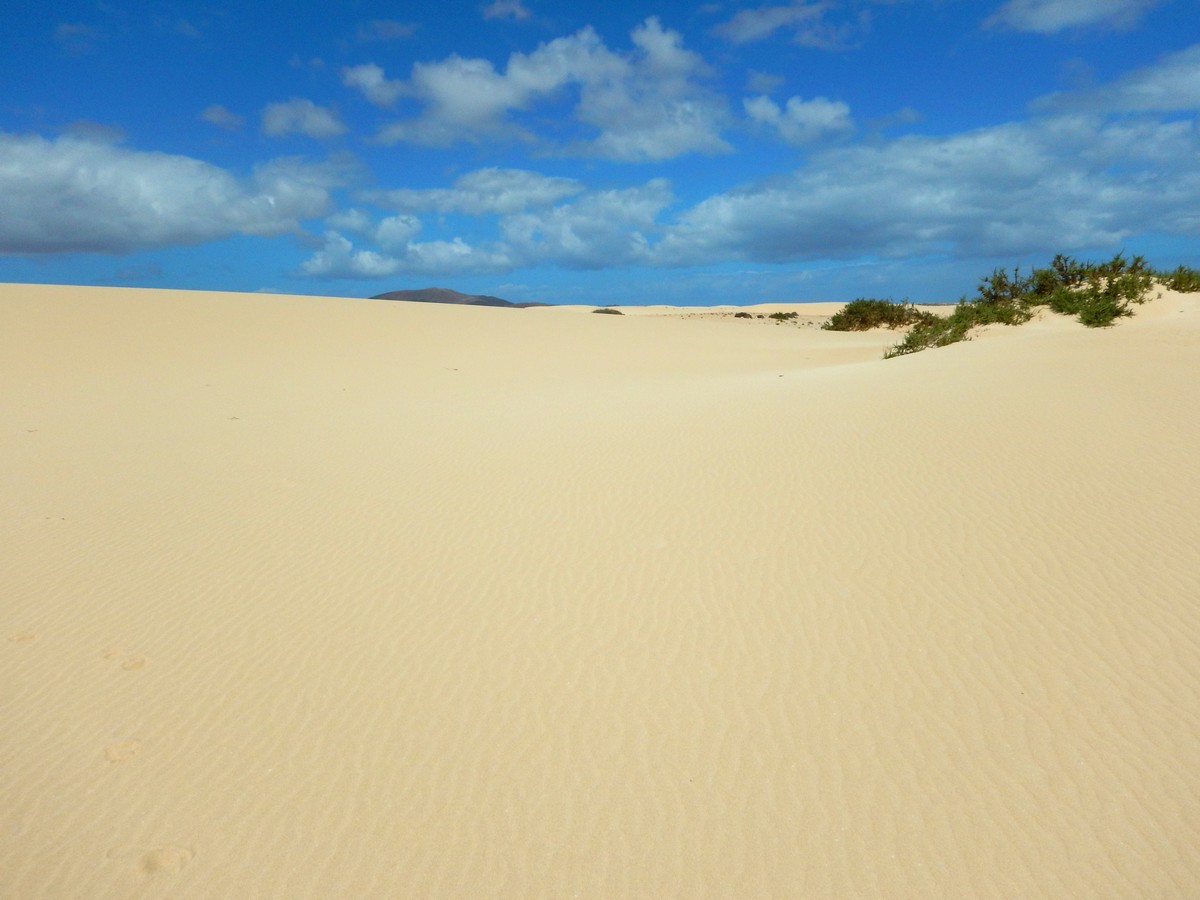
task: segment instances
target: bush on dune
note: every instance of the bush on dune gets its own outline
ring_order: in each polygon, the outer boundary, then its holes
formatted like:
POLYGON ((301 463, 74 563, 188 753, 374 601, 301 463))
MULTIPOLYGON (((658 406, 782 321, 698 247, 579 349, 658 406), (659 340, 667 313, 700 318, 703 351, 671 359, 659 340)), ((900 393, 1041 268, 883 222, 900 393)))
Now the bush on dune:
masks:
POLYGON ((1173 290, 1200 291, 1200 273, 1182 266, 1170 273, 1155 272, 1140 255, 1128 260, 1122 253, 1101 264, 1082 263, 1059 253, 1048 268, 1035 269, 1025 277, 1017 268, 1010 273, 1000 267, 981 280, 975 299, 963 298, 949 316, 917 319, 903 341, 888 351, 885 358, 904 355, 931 347, 940 347, 965 339, 974 327, 996 323, 1016 326, 1029 320, 1039 307, 1047 307, 1059 313, 1074 316, 1087 327, 1111 326, 1117 318, 1132 315, 1131 305, 1145 302, 1156 280, 1173 290))
POLYGON ((1164 284, 1170 290, 1182 292, 1200 292, 1200 271, 1181 265, 1171 272, 1159 274, 1164 284))
POLYGON ((881 327, 894 328, 906 327, 936 318, 930 313, 921 311, 907 301, 896 303, 890 300, 863 298, 859 298, 847 304, 821 327, 826 330, 843 331, 863 331, 881 327))

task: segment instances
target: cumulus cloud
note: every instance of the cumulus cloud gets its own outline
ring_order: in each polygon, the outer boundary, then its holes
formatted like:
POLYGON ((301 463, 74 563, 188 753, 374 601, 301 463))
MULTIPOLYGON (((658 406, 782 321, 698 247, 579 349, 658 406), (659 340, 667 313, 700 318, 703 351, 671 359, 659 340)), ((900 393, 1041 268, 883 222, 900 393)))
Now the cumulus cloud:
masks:
POLYGON ((397 247, 389 254, 366 249, 356 249, 352 242, 339 233, 332 231, 325 234, 323 247, 301 265, 301 272, 306 275, 329 278, 360 279, 380 278, 398 274, 417 275, 463 274, 505 271, 511 267, 511 262, 500 252, 474 247, 457 237, 450 241, 411 242, 397 247))
POLYGON ((343 85, 358 89, 373 103, 379 106, 391 106, 399 96, 404 93, 405 87, 403 81, 387 79, 383 69, 374 63, 344 68, 341 73, 343 85))
POLYGON ((249 180, 240 180, 219 167, 185 156, 132 150, 114 145, 65 136, 52 141, 39 136, 0 134, 0 195, 5 198, 5 215, 0 218, 0 252, 14 254, 70 252, 124 253, 148 248, 199 243, 238 234, 273 235, 300 230, 301 220, 325 215, 330 205, 330 190, 347 179, 345 166, 313 165, 292 159, 275 160, 258 167, 249 180))
POLYGON ((632 61, 632 76, 622 79, 606 79, 585 84, 577 111, 577 117, 601 130, 598 138, 582 145, 583 152, 619 161, 665 160, 691 152, 724 153, 733 149, 719 136, 726 117, 725 101, 701 86, 696 80, 708 74, 708 68, 699 55, 684 49, 679 33, 663 28, 657 17, 648 19, 630 34, 637 51, 632 61))
POLYGON ((392 250, 408 247, 413 238, 421 231, 421 223, 416 217, 409 215, 398 215, 383 219, 376 228, 374 236, 377 243, 385 249, 392 250))
MULTIPOLYGON (((583 270, 631 265, 682 267, 740 260, 769 264, 814 260, 935 255, 1001 258, 1037 253, 1118 246, 1133 234, 1151 232, 1200 236, 1200 173, 1193 162, 1200 157, 1200 130, 1193 121, 1158 121, 1135 115, 1112 120, 1089 112, 1053 115, 946 136, 913 135, 857 146, 839 146, 814 155, 797 171, 715 195, 677 212, 670 183, 661 179, 617 190, 590 190, 577 183, 514 170, 488 169, 466 175, 445 189, 392 191, 373 196, 374 202, 396 208, 401 214, 369 227, 348 214, 341 224, 357 224, 364 246, 356 249, 340 231, 327 236, 325 247, 306 264, 305 272, 343 277, 374 277, 380 272, 465 273, 550 265, 583 270), (469 244, 461 239, 418 242, 420 210, 469 214, 494 223, 495 241, 469 244)), ((815 121, 840 121, 835 113, 815 121)), ((787 107, 774 107, 782 120, 787 107)))
POLYGON ((1123 28, 1132 25, 1147 11, 1162 0, 1009 0, 985 22, 992 26, 1003 26, 1016 30, 1049 34, 1072 28, 1087 27, 1123 28))
POLYGON ((531 54, 513 53, 504 72, 498 72, 488 59, 468 59, 455 55, 437 63, 415 63, 407 89, 426 106, 420 118, 391 125, 380 133, 381 142, 406 141, 440 147, 464 140, 478 140, 484 137, 533 138, 509 120, 509 112, 528 108, 535 100, 548 98, 570 83, 621 77, 627 72, 626 62, 608 50, 591 27, 540 46, 531 54))
POLYGON ((287 101, 269 104, 262 111, 262 133, 272 136, 283 136, 294 133, 302 134, 319 139, 337 136, 345 132, 346 128, 331 110, 316 105, 310 100, 303 98, 292 98, 287 101))
POLYGON ((1034 106, 1044 109, 1084 109, 1118 113, 1139 112, 1172 112, 1200 110, 1200 43, 1184 50, 1166 55, 1155 64, 1130 72, 1108 85, 1088 90, 1055 94, 1038 101, 1034 106))
POLYGON ((244 117, 236 114, 219 104, 212 104, 204 109, 199 115, 200 119, 223 129, 233 131, 239 129, 244 121, 244 117))
POLYGON ((498 72, 489 61, 452 56, 439 63, 415 63, 408 89, 425 104, 425 111, 421 118, 394 123, 380 131, 379 139, 383 144, 405 141, 428 146, 448 146, 459 141, 477 141, 484 137, 531 138, 528 134, 508 121, 506 116, 509 110, 526 107, 533 92, 528 87, 514 83, 498 72))
POLYGON ((330 231, 325 233, 323 247, 301 265, 301 273, 312 276, 346 278, 371 278, 389 276, 399 271, 399 264, 397 260, 369 250, 355 250, 353 243, 338 232, 330 231))
POLYGON ((805 101, 798 97, 790 98, 783 109, 767 96, 760 96, 743 100, 744 110, 752 120, 776 130, 786 142, 797 145, 809 143, 827 137, 845 134, 854 129, 849 107, 845 103, 818 97, 805 101))
POLYGON ((571 268, 596 269, 647 261, 651 244, 650 236, 657 228, 658 217, 674 200, 669 183, 664 179, 656 179, 644 185, 632 188, 588 193, 574 201, 543 210, 531 211, 506 217, 500 223, 501 234, 513 257, 527 264, 553 263, 571 268))
POLYGON ((399 189, 374 193, 370 197, 377 203, 400 210, 451 212, 462 212, 472 215, 481 215, 490 213, 511 214, 530 207, 547 206, 583 190, 583 185, 573 179, 546 176, 525 170, 490 167, 466 174, 457 179, 451 188, 421 189, 399 189))
POLYGON ((483 15, 485 19, 509 19, 515 21, 522 21, 530 18, 531 14, 520 0, 493 0, 495 1, 483 8, 483 15))
MULTIPOLYGON (((1001 258, 1118 246, 1134 234, 1200 235, 1200 129, 1193 117, 1172 119, 1157 114, 1200 110, 1200 49, 1199 45, 1167 55, 1106 85, 1047 98, 1035 118, 946 136, 911 135, 859 145, 837 145, 812 154, 798 170, 712 196, 680 211, 666 180, 608 191, 590 190, 578 181, 517 169, 487 168, 461 176, 448 187, 372 192, 359 198, 400 213, 375 225, 365 215, 329 222, 333 234, 306 270, 345 277, 369 277, 381 271, 451 274, 544 265, 583 269, 630 265, 682 267, 740 260, 768 264, 871 257, 901 259, 927 255, 1001 258), (482 240, 418 241, 422 211, 475 216, 482 240), (359 234, 360 249, 340 235, 359 234)), ((849 107, 832 99, 794 97, 781 104, 763 94, 743 101, 747 117, 797 144, 852 129, 849 107)), ((616 85, 624 85, 632 68, 654 72, 670 96, 702 65, 667 32, 648 22, 637 36, 638 56, 609 54, 597 40, 595 65, 607 65, 616 85)), ((526 59, 496 77, 522 84, 566 84, 574 57, 567 53, 558 68, 526 59)), ((589 96, 590 83, 580 88, 579 110, 606 95, 615 110, 630 96, 606 84, 589 96)))
POLYGON ((304 274, 342 278, 372 278, 401 273, 441 275, 507 271, 520 266, 556 265, 579 269, 593 269, 649 261, 653 238, 659 229, 658 218, 674 199, 669 183, 661 178, 633 188, 584 192, 581 185, 510 170, 485 170, 466 177, 441 194, 436 191, 414 192, 405 199, 419 201, 423 208, 497 215, 499 239, 485 245, 472 245, 461 239, 416 241, 422 223, 410 213, 386 218, 374 226, 363 216, 344 214, 326 221, 351 226, 371 247, 357 247, 336 228, 326 232, 324 246, 302 265, 304 274), (474 193, 487 180, 508 186, 500 194, 474 193), (566 196, 568 186, 574 198, 561 203, 553 202, 566 196))
POLYGON ((487 138, 535 141, 535 137, 513 120, 512 114, 530 109, 537 103, 558 100, 568 88, 579 91, 574 119, 599 131, 595 138, 576 137, 566 143, 572 153, 632 161, 665 159, 691 152, 721 153, 731 149, 719 135, 727 114, 724 100, 700 81, 710 73, 700 56, 683 48, 681 36, 651 17, 631 33, 634 50, 620 55, 610 50, 591 27, 541 45, 531 54, 513 53, 501 72, 488 60, 452 56, 439 62, 415 64, 404 90, 419 99, 424 108, 419 118, 393 123, 380 131, 380 142, 406 141, 435 147, 487 138))
POLYGON ((875 255, 905 256, 935 253, 995 256, 1040 250, 1114 245, 1135 232, 1151 230, 1198 232, 1200 217, 1188 211, 1200 208, 1200 177, 1192 162, 1200 149, 1200 136, 1190 123, 1108 123, 1090 116, 1068 116, 982 129, 948 137, 905 137, 883 145, 833 150, 792 175, 709 198, 681 214, 654 251, 655 260, 666 265, 696 264, 715 259, 746 259, 768 262, 875 255))
POLYGON ((367 234, 373 231, 375 226, 369 214, 364 210, 357 208, 350 208, 338 211, 326 217, 325 222, 329 230, 362 234, 367 234))

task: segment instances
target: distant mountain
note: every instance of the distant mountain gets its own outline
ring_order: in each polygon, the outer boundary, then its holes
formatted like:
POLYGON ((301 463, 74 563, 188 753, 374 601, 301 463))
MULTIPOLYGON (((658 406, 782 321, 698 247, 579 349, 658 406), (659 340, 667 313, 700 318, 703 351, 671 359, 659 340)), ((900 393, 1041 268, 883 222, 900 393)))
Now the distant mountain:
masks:
POLYGON ((393 291, 374 296, 369 299, 378 299, 403 301, 514 308, 523 308, 548 305, 539 303, 516 303, 489 295, 468 295, 450 289, 433 287, 422 289, 393 291))

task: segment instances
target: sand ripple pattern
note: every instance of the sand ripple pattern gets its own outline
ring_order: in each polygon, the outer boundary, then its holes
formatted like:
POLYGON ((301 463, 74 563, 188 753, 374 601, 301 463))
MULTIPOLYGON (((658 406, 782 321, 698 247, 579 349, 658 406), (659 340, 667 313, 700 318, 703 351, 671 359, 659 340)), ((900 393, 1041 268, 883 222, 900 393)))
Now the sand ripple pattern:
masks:
POLYGON ((902 360, 877 362, 877 346, 820 343, 838 336, 728 323, 313 300, 4 289, 13 320, 0 338, 11 389, 1 399, 0 702, 0 897, 1122 897, 1200 896, 1200 466, 1196 466, 1200 313, 1165 310, 1105 332, 1037 326, 902 360), (809 340, 820 363, 797 361, 809 340))

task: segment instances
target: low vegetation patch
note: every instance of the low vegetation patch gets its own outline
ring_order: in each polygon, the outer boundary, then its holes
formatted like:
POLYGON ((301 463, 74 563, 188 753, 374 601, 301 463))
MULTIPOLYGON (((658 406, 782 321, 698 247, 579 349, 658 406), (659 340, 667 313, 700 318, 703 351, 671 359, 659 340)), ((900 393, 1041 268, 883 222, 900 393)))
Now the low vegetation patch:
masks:
POLYGON ((843 331, 862 331, 883 327, 895 329, 923 323, 936 318, 933 314, 919 310, 912 304, 907 301, 896 303, 890 300, 863 298, 859 298, 847 304, 821 327, 826 330, 843 331))
POLYGON ((595 309, 591 312, 599 314, 624 315, 624 313, 617 309, 609 307, 604 307, 595 309))
POLYGON ((973 328, 994 323, 1017 325, 1028 321, 1041 306, 1074 317, 1088 327, 1103 327, 1132 314, 1131 305, 1145 302, 1156 281, 1175 291, 1200 291, 1200 272, 1182 266, 1171 272, 1155 272, 1140 255, 1128 260, 1122 253, 1101 264, 1081 262, 1060 253, 1047 268, 1036 268, 1028 275, 999 268, 981 280, 974 299, 963 297, 948 316, 938 316, 916 309, 912 304, 861 298, 846 305, 822 327, 828 330, 866 330, 875 327, 910 328, 903 340, 887 352, 885 359, 933 347, 940 347, 966 339, 973 328))
POLYGON ((779 322, 781 322, 795 319, 799 316, 797 312, 776 312, 770 314, 770 318, 779 322))
POLYGON ((1200 292, 1200 271, 1184 266, 1180 266, 1174 270, 1161 276, 1164 284, 1169 290, 1184 292, 1200 292))

